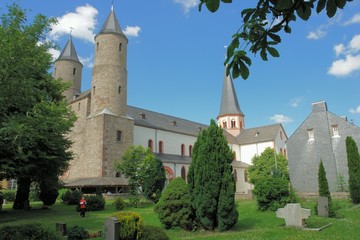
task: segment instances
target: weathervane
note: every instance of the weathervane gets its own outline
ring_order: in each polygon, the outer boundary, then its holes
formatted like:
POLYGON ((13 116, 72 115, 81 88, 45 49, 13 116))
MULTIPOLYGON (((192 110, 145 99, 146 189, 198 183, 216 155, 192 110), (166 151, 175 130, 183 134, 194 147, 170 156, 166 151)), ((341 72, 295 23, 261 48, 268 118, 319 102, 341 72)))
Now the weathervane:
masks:
POLYGON ((75 28, 71 27, 70 28, 69 38, 71 38, 72 32, 72 30, 75 28))

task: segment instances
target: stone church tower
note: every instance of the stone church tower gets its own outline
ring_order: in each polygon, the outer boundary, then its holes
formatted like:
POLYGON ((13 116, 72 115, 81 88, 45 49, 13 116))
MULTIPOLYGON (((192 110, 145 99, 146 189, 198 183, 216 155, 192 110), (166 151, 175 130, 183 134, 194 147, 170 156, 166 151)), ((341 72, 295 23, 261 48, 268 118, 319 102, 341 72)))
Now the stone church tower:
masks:
POLYGON ((226 72, 226 66, 225 70, 222 90, 222 94, 220 112, 217 118, 218 125, 234 136, 238 136, 245 127, 244 119, 245 115, 242 112, 240 108, 235 90, 233 85, 233 81, 230 74, 227 77, 226 72))
POLYGON ((91 86, 90 90, 80 93, 81 69, 82 66, 78 59, 75 49, 70 38, 68 43, 56 63, 54 76, 70 81, 76 79, 69 93, 67 90, 64 94, 68 100, 70 106, 74 111, 78 118, 69 136, 73 143, 71 150, 74 154, 73 160, 70 161, 70 166, 68 172, 61 178, 66 182, 78 179, 100 178, 104 177, 111 178, 115 178, 117 174, 114 168, 114 162, 121 159, 123 153, 134 143, 134 120, 126 115, 127 99, 127 47, 128 41, 123 32, 112 8, 110 13, 100 31, 95 37, 95 55, 91 86), (73 75, 80 74, 80 78, 74 78, 73 75))

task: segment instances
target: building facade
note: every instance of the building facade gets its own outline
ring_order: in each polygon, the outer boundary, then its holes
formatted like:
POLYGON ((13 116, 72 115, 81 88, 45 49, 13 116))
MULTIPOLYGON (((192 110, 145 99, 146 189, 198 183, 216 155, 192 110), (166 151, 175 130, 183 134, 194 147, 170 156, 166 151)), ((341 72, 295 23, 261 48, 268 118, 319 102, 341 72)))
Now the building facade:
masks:
MULTIPOLYGON (((64 94, 78 118, 69 137, 74 142, 72 148, 74 157, 68 170, 61 179, 70 187, 84 187, 90 184, 98 186, 113 186, 120 187, 126 185, 126 180, 114 169, 114 161, 121 159, 123 153, 132 145, 139 145, 150 148, 158 158, 162 159, 167 175, 167 181, 179 176, 186 179, 189 166, 191 161, 192 149, 199 133, 208 126, 200 123, 132 106, 127 105, 127 48, 128 40, 123 33, 113 8, 110 13, 101 30, 95 37, 95 58, 91 84, 91 89, 80 93, 82 65, 79 60, 71 36, 54 66, 54 77, 63 79, 63 81, 70 81, 72 87, 64 94)), ((251 185, 247 182, 246 169, 251 163, 251 159, 254 155, 259 154, 267 147, 275 148, 276 152, 286 154, 286 144, 287 136, 281 124, 266 126, 250 129, 245 128, 245 116, 241 111, 230 76, 224 75, 224 80, 220 112, 217 118, 218 123, 223 129, 234 155, 233 167, 238 195, 246 193, 251 189, 251 185)))
POLYGON ((346 184, 348 181, 348 172, 346 146, 346 137, 350 136, 354 139, 358 146, 360 146, 360 128, 353 124, 347 121, 345 117, 338 116, 328 111, 326 101, 312 103, 312 112, 292 135, 287 142, 288 155, 290 179, 293 186, 298 192, 309 193, 318 193, 318 171, 320 162, 322 159, 326 173, 330 191, 333 192, 338 191, 339 179, 343 178, 346 184))

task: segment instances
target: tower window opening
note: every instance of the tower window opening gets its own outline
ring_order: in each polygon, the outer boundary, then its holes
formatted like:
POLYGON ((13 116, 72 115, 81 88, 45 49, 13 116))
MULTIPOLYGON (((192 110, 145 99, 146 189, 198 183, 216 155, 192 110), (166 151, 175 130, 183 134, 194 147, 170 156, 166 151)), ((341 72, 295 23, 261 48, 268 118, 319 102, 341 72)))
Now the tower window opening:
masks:
POLYGON ((123 51, 122 50, 122 43, 119 43, 119 52, 123 51))
POLYGON ((77 74, 76 73, 76 68, 73 68, 73 75, 77 74))
POLYGON ((116 139, 119 143, 122 139, 122 132, 118 130, 116 133, 116 139))
POLYGON ((93 86, 93 94, 95 94, 95 86, 93 86))
POLYGON ((225 121, 223 121, 223 128, 226 129, 227 127, 227 122, 225 121))
POLYGON ((99 50, 99 42, 97 42, 96 46, 96 50, 99 50))
POLYGON ((236 128, 236 123, 235 119, 232 119, 231 122, 231 128, 236 128))
POLYGON ((118 89, 118 94, 122 93, 121 92, 121 86, 119 86, 118 89))

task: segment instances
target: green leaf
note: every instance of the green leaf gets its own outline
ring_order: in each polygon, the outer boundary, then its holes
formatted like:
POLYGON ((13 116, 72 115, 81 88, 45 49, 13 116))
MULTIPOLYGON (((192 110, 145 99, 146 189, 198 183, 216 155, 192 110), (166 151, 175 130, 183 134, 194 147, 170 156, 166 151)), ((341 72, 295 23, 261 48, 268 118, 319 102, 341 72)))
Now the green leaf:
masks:
POLYGON ((346 0, 336 0, 336 5, 338 8, 343 9, 343 8, 346 4, 346 0))
POLYGON ((283 26, 280 24, 276 24, 278 25, 274 25, 269 31, 270 32, 275 33, 281 30, 283 26))
POLYGON ((330 18, 332 18, 335 14, 337 10, 336 4, 335 0, 328 0, 326 6, 327 16, 330 18))
POLYGON ((288 9, 292 7, 293 5, 293 0, 279 0, 278 3, 278 9, 288 9))
POLYGON ((216 12, 218 9, 220 5, 220 0, 206 0, 206 5, 207 9, 211 12, 216 12))
POLYGON ((232 0, 221 0, 222 2, 227 3, 232 3, 232 0))
POLYGON ((284 31, 287 33, 291 33, 291 29, 287 24, 284 28, 284 31))
POLYGON ((307 21, 309 18, 311 14, 311 8, 302 2, 301 2, 297 8, 296 7, 296 11, 299 17, 304 20, 307 21))
POLYGON ((249 74, 249 70, 248 68, 243 61, 241 61, 239 62, 240 66, 240 72, 243 79, 246 80, 248 78, 249 74))
POLYGON ((273 57, 279 57, 280 56, 279 52, 275 49, 276 48, 270 47, 268 45, 267 50, 273 57))
POLYGON ((268 32, 268 36, 273 40, 276 42, 280 43, 281 41, 281 39, 279 35, 274 34, 270 32, 268 32))
POLYGON ((265 48, 263 48, 262 50, 261 48, 260 55, 263 61, 268 61, 267 56, 267 54, 265 48))
POLYGON ((326 0, 319 0, 317 5, 316 12, 319 13, 324 9, 326 2, 326 0))

